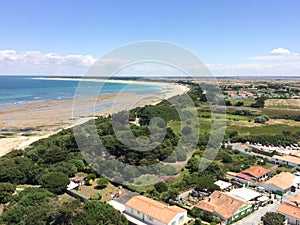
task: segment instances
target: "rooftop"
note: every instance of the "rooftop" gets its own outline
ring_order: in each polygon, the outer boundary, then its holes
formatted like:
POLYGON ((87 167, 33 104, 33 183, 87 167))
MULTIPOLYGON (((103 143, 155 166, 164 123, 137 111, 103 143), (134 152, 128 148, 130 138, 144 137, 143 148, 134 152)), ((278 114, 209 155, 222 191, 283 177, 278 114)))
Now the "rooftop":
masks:
POLYGON ((288 172, 281 172, 281 173, 276 175, 264 183, 267 184, 272 184, 282 189, 283 190, 285 190, 289 188, 293 185, 295 177, 294 175, 288 172))
POLYGON ((282 214, 284 214, 295 218, 300 219, 300 195, 297 196, 291 199, 280 205, 277 211, 282 214))
POLYGON ((295 164, 300 164, 300 158, 292 155, 284 155, 282 156, 276 155, 273 156, 274 159, 278 159, 280 160, 289 162, 295 164))
POLYGON ((209 212, 215 212, 225 219, 227 219, 233 216, 246 202, 241 199, 235 197, 230 195, 227 193, 218 191, 214 191, 210 196, 210 197, 206 199, 199 202, 198 203, 195 207, 196 207, 209 212))
POLYGON ((235 196, 244 200, 245 201, 250 201, 260 196, 261 196, 261 194, 257 192, 247 188, 238 188, 240 189, 235 189, 230 192, 231 195, 235 196))
POLYGON ((237 172, 236 177, 241 178, 245 180, 250 181, 251 179, 249 176, 241 172, 242 173, 238 173, 237 172))
POLYGON ((214 183, 214 184, 220 187, 221 190, 228 188, 231 186, 232 186, 232 184, 221 180, 219 180, 214 183))
POLYGON ((142 196, 133 196, 125 205, 138 211, 142 212, 142 213, 162 222, 167 224, 172 221, 173 218, 179 213, 186 212, 186 210, 176 206, 168 206, 164 204, 149 198, 142 196))
POLYGON ((79 185, 76 183, 72 181, 70 181, 70 182, 67 186, 67 190, 71 190, 78 187, 79 185))
POLYGON ((270 170, 265 168, 261 166, 253 166, 243 171, 242 172, 242 173, 251 175, 252 176, 256 178, 258 178, 270 172, 270 170))

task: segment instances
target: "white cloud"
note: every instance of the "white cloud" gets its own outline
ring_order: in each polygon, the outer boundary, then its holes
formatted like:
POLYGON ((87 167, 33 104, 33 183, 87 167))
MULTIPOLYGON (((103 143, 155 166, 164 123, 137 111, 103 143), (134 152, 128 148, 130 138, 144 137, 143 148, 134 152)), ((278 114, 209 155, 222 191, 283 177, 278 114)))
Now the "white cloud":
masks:
POLYGON ((258 56, 250 57, 251 60, 272 60, 276 61, 281 60, 283 61, 298 60, 300 59, 300 55, 299 54, 295 52, 291 52, 289 49, 281 48, 276 48, 272 50, 271 50, 269 54, 269 55, 262 56, 258 56))
POLYGON ((298 53, 294 53, 287 49, 281 48, 275 48, 277 49, 273 49, 270 53, 270 55, 274 55, 287 56, 294 56, 298 55, 298 53))
MULTIPOLYGON (((124 74, 129 75, 148 75, 152 76, 167 75, 182 75, 184 74, 174 67, 163 64, 155 63, 139 63, 128 66, 124 60, 112 59, 102 59, 99 61, 91 55, 78 55, 72 54, 68 55, 64 55, 56 53, 43 53, 39 51, 32 51, 18 52, 14 50, 0 50, 0 75, 84 75, 90 67, 97 61, 95 68, 95 74, 100 75, 109 75, 110 72, 122 68, 117 74, 120 75, 124 74)), ((269 55, 263 56, 252 57, 250 61, 238 64, 207 64, 207 66, 214 75, 223 75, 227 76, 232 75, 237 75, 241 76, 246 75, 300 75, 300 55, 287 49, 279 48, 271 50, 269 55)), ((89 74, 93 74, 93 70, 91 70, 89 74)))
POLYGON ((145 75, 161 75, 180 74, 181 72, 176 69, 164 64, 159 63, 139 62, 132 65, 128 65, 126 60, 105 58, 99 60, 90 55, 64 55, 56 53, 43 53, 39 51, 33 51, 17 52, 14 50, 0 50, 0 75, 81 75, 85 74, 89 75, 108 76, 112 71, 116 71, 116 75, 122 75, 124 74, 133 76, 138 75, 138 76, 145 75))
POLYGON ((64 55, 56 53, 44 53, 37 51, 33 51, 17 52, 14 50, 0 50, 0 74, 5 75, 9 75, 11 74, 16 75, 20 74, 29 75, 44 75, 59 74, 64 75, 79 74, 83 74, 87 68, 93 64, 96 60, 93 56, 89 55, 64 55))

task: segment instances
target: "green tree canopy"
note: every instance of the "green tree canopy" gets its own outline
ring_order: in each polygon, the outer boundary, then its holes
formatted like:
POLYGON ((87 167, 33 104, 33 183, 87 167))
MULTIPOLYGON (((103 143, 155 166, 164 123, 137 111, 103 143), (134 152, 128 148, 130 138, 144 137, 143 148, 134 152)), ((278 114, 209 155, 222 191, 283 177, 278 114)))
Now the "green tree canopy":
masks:
POLYGON ((277 213, 273 212, 268 212, 263 216, 261 218, 262 223, 263 221, 263 225, 284 225, 284 221, 283 221, 282 217, 280 217, 277 213))
POLYGON ((88 201, 84 206, 81 212, 76 215, 72 220, 72 224, 77 225, 83 225, 81 224, 90 225, 100 224, 103 225, 108 225, 112 224, 119 225, 127 225, 128 223, 127 219, 120 212, 116 210, 110 205, 96 200, 91 200, 93 201, 88 201))
POLYGON ((13 196, 12 200, 11 200, 9 205, 5 207, 5 209, 0 218, 0 223, 7 225, 17 225, 22 224, 26 225, 37 224, 50 224, 54 219, 55 211, 53 207, 49 205, 50 200, 55 198, 55 195, 45 189, 41 188, 27 188, 19 193, 18 195, 13 196))
POLYGON ((14 184, 8 183, 0 183, 0 203, 7 203, 10 199, 15 190, 16 186, 14 184))
POLYGON ((45 174, 40 178, 39 182, 41 186, 56 194, 60 194, 64 193, 67 188, 67 186, 69 183, 69 181, 68 176, 60 172, 51 172, 45 174))

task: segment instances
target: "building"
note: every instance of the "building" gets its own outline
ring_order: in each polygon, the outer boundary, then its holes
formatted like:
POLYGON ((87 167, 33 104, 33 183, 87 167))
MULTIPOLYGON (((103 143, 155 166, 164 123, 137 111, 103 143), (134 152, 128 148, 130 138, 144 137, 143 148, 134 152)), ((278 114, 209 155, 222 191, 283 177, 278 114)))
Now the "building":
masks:
POLYGON ((279 164, 291 167, 296 167, 300 166, 300 157, 297 155, 285 155, 281 156, 277 155, 274 155, 271 159, 271 161, 275 163, 275 164, 279 164))
POLYGON ((239 173, 236 174, 230 178, 238 181, 242 183, 253 183, 263 181, 267 179, 271 171, 261 166, 253 166, 249 168, 244 170, 239 173))
POLYGON ((232 186, 232 184, 231 183, 220 180, 219 180, 214 183, 214 184, 218 186, 220 189, 221 190, 229 190, 232 186))
POLYGON ((142 196, 133 196, 130 200, 126 202, 124 214, 127 214, 136 219, 146 224, 157 225, 183 225, 187 220, 187 210, 181 208, 176 206, 169 206, 161 203, 152 199, 142 196))
POLYGON ((233 196, 228 193, 219 191, 214 191, 208 198, 197 203, 196 208, 209 212, 216 216, 220 217, 222 221, 226 224, 240 217, 246 213, 252 210, 252 205, 241 199, 233 196))
POLYGON ((281 173, 276 175, 267 181, 259 185, 260 186, 266 189, 267 191, 272 192, 277 194, 282 195, 292 190, 292 189, 294 185, 295 176, 292 174, 288 172, 283 172, 281 173))
POLYGON ((285 202, 278 207, 277 211, 279 214, 279 215, 283 217, 283 218, 287 223, 288 224, 295 225, 299 225, 300 223, 300 195, 297 196, 285 202))
POLYGON ((248 151, 248 150, 252 150, 252 149, 249 145, 241 143, 233 143, 231 144, 226 144, 225 147, 227 147, 232 150, 237 150, 241 152, 248 151))
POLYGON ((252 145, 251 151, 256 153, 272 157, 275 153, 275 152, 277 149, 277 147, 265 146, 260 146, 252 145))
POLYGON ((256 182, 261 181, 262 181, 268 178, 268 174, 269 175, 271 171, 270 170, 265 168, 261 166, 253 166, 241 172, 242 173, 248 176, 251 180, 256 182))
POLYGON ((229 194, 233 196, 237 197, 247 202, 257 200, 261 195, 261 194, 253 190, 246 188, 242 187, 244 188, 233 189, 229 194))

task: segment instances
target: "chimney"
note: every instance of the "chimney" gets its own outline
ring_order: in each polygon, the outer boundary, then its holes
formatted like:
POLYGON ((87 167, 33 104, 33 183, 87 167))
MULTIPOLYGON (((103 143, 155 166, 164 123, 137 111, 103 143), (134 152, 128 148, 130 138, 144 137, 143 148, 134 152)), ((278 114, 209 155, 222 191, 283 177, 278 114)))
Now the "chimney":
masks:
POLYGON ((209 195, 208 200, 209 203, 211 201, 211 197, 209 195))

